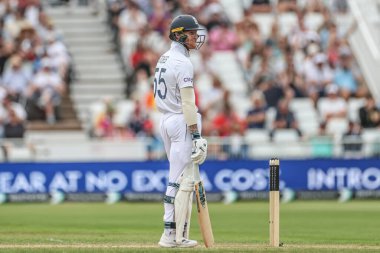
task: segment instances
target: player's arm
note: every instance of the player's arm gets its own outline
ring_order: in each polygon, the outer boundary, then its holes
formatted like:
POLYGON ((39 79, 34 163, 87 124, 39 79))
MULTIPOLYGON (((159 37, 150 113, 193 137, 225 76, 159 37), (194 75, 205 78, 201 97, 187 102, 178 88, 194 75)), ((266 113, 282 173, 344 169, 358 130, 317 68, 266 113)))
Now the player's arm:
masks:
POLYGON ((176 74, 177 83, 180 89, 180 93, 182 102, 182 110, 188 127, 191 134, 199 134, 200 132, 197 125, 198 120, 197 119, 197 108, 195 102, 195 94, 193 84, 193 78, 194 74, 193 67, 190 61, 182 59, 178 59, 175 63, 174 70, 176 74))
POLYGON ((185 120, 187 124, 191 134, 199 132, 197 124, 197 108, 195 104, 195 95, 193 87, 189 86, 181 89, 180 90, 182 102, 182 109, 184 114, 185 120))
POLYGON ((200 132, 197 125, 197 108, 195 104, 195 95, 193 86, 189 86, 181 89, 180 90, 182 102, 182 108, 185 119, 192 137, 193 143, 192 159, 195 163, 202 164, 206 158, 207 154, 207 141, 201 137, 200 132))

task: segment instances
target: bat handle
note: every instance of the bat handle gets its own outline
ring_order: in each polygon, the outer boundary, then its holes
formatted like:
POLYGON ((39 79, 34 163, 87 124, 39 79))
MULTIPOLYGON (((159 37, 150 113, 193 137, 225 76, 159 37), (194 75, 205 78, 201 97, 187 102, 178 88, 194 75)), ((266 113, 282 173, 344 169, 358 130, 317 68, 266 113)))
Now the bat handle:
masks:
POLYGON ((199 164, 197 163, 193 163, 194 173, 194 181, 197 182, 201 181, 199 168, 199 164))

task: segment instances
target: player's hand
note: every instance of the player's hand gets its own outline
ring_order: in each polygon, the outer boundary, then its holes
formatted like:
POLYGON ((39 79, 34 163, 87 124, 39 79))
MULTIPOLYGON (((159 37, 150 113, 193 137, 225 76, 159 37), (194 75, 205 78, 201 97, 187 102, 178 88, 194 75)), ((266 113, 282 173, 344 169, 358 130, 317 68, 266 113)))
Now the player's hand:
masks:
POLYGON ((194 163, 201 164, 204 162, 207 156, 207 149, 208 145, 207 144, 207 140, 201 137, 200 138, 194 139, 193 139, 192 143, 193 141, 192 153, 191 158, 194 163))

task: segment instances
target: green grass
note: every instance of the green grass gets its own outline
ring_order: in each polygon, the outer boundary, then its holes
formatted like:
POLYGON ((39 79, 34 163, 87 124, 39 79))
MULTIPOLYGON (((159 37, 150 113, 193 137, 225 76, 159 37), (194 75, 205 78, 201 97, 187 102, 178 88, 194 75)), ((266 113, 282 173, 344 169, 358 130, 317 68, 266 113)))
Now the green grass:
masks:
MULTIPOLYGON (((259 202, 255 201, 225 205, 218 203, 210 203, 209 208, 212 221, 216 247, 212 249, 207 249, 202 246, 195 249, 161 249, 156 246, 163 229, 162 219, 163 209, 161 203, 121 203, 114 205, 108 205, 100 203, 67 203, 60 205, 36 204, 6 204, 0 206, 0 252, 201 252, 336 252, 380 252, 380 203, 376 201, 355 201, 343 204, 326 201, 300 201, 281 205, 280 223, 281 237, 284 246, 278 249, 267 247, 269 237, 268 212, 268 202, 259 202)), ((201 238, 194 209, 191 228, 191 238, 201 242, 201 238)))

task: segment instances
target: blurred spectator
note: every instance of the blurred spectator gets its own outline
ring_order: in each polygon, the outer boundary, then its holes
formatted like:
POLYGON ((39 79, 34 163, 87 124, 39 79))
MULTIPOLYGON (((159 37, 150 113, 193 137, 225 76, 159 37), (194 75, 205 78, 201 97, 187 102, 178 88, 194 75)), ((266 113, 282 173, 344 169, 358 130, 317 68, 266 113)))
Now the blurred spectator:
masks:
POLYGON ((146 72, 146 71, 140 68, 135 72, 136 78, 134 85, 133 90, 130 96, 131 99, 140 102, 139 106, 141 106, 144 108, 152 108, 150 98, 152 94, 151 89, 151 85, 149 77, 146 72))
POLYGON ((142 136, 145 134, 144 129, 144 125, 146 124, 147 118, 147 117, 143 111, 143 109, 139 101, 136 101, 135 104, 135 108, 133 113, 128 123, 128 127, 132 132, 134 135, 135 136, 142 136))
POLYGON ((47 14, 43 12, 42 11, 39 15, 39 24, 35 28, 38 35, 41 39, 41 40, 45 41, 51 33, 57 37, 61 38, 62 35, 58 32, 54 26, 53 22, 47 14))
POLYGON ((346 99, 347 99, 351 96, 355 95, 358 89, 358 87, 357 78, 352 69, 351 65, 352 61, 350 49, 346 47, 341 47, 340 50, 339 54, 340 60, 340 65, 338 69, 336 70, 334 78, 334 82, 338 85, 342 92, 342 96, 346 99))
POLYGON ((294 90, 290 87, 285 87, 283 88, 284 94, 283 100, 284 99, 288 101, 288 103, 292 100, 294 99, 295 95, 295 94, 294 90))
POLYGON ((314 101, 317 101, 318 98, 324 96, 324 92, 326 85, 332 82, 333 77, 334 73, 327 63, 327 57, 322 53, 318 53, 312 58, 312 63, 308 69, 305 69, 305 78, 306 84, 308 88, 308 92, 310 97, 315 98, 314 101))
POLYGON ((278 105, 276 109, 276 114, 272 129, 271 128, 270 135, 271 139, 272 139, 274 135, 276 130, 281 129, 292 129, 296 130, 297 133, 300 138, 302 136, 302 132, 300 130, 298 126, 298 122, 296 120, 292 111, 290 111, 289 106, 289 102, 285 99, 281 99, 278 103, 278 105))
MULTIPOLYGON (((263 45, 263 40, 260 31, 259 25, 251 19, 250 13, 246 9, 244 12, 244 17, 239 21, 235 24, 236 30, 237 35, 239 40, 240 46, 237 52, 238 57, 242 64, 243 69, 249 76, 249 70, 251 67, 253 58, 261 49, 263 45)), ((252 79, 252 77, 247 76, 247 80, 252 79)))
POLYGON ((39 18, 42 7, 40 1, 41 0, 28 0, 25 9, 25 16, 26 20, 28 20, 31 25, 35 28, 39 25, 39 18))
POLYGON ((284 54, 285 66, 286 64, 285 70, 279 76, 279 80, 278 80, 281 84, 282 87, 287 87, 293 90, 294 94, 294 96, 298 98, 301 97, 305 97, 307 94, 306 90, 307 88, 304 81, 303 77, 298 73, 297 73, 294 62, 292 47, 286 46, 284 54))
POLYGON ((318 101, 318 110, 322 120, 327 123, 328 120, 332 118, 346 118, 347 116, 347 104, 345 100, 341 97, 339 95, 339 87, 334 84, 329 84, 326 88, 327 97, 325 99, 321 100, 318 101))
POLYGON ((13 42, 19 35, 22 27, 25 23, 25 20, 22 13, 22 10, 15 8, 11 8, 11 6, 6 10, 7 12, 4 18, 4 28, 6 31, 6 33, 10 35, 10 38, 13 42))
POLYGON ((259 89, 264 94, 266 103, 268 107, 276 107, 278 103, 279 100, 284 97, 284 90, 280 87, 278 83, 276 83, 273 77, 264 75, 260 77, 260 78, 255 86, 255 88, 259 89))
POLYGON ((166 34, 162 35, 157 31, 153 30, 151 26, 147 24, 147 26, 140 30, 139 39, 142 41, 143 45, 147 51, 148 54, 147 58, 151 65, 156 66, 152 62, 156 61, 158 58, 160 54, 168 50, 170 42, 168 41, 169 37, 165 36, 166 34), (150 59, 150 58, 153 54, 154 59, 150 59))
POLYGON ((145 70, 148 76, 150 73, 150 69, 147 62, 146 61, 146 53, 148 49, 145 46, 142 40, 139 40, 137 43, 135 51, 131 54, 130 61, 130 65, 137 71, 138 68, 141 68, 145 70))
POLYGON ((68 70, 70 59, 67 49, 63 42, 57 39, 55 34, 49 34, 46 39, 48 44, 47 43, 46 49, 47 55, 49 58, 51 67, 55 68, 58 72, 63 81, 64 80, 65 80, 68 70))
POLYGON ((376 106, 376 102, 372 96, 367 96, 366 99, 366 104, 362 107, 359 110, 359 115, 361 126, 364 128, 371 128, 380 127, 380 109, 376 106))
POLYGON ((265 45, 269 46, 273 49, 272 55, 276 58, 283 57, 281 56, 285 53, 281 50, 285 50, 288 44, 286 38, 281 35, 280 30, 280 26, 278 18, 276 16, 272 24, 269 36, 265 40, 265 45))
POLYGON ((126 8, 120 13, 118 20, 119 38, 122 51, 122 55, 125 63, 127 62, 131 54, 134 50, 136 46, 139 37, 139 33, 147 24, 148 26, 148 21, 146 16, 140 9, 138 4, 133 0, 125 0, 125 4, 126 8))
POLYGON ((272 27, 272 38, 267 39, 265 42, 263 49, 263 58, 268 60, 268 63, 269 73, 274 74, 276 77, 281 73, 285 71, 286 65, 284 55, 281 48, 286 41, 279 37, 278 32, 278 28, 275 22, 272 27))
POLYGON ((25 124, 24 119, 20 118, 14 110, 10 110, 8 114, 8 121, 4 126, 4 138, 22 138, 24 137, 25 129, 25 124))
POLYGON ((212 124, 212 134, 221 137, 228 137, 222 143, 222 147, 213 147, 213 151, 218 152, 217 159, 224 159, 228 158, 235 159, 241 159, 246 157, 247 153, 247 147, 244 143, 244 137, 246 125, 245 121, 240 118, 233 110, 228 100, 228 94, 223 103, 223 108, 217 116, 213 119, 212 124))
POLYGON ((122 10, 122 3, 119 1, 112 0, 108 0, 106 1, 107 9, 107 21, 111 31, 112 40, 116 46, 120 47, 118 35, 119 34, 118 19, 119 15, 122 10))
POLYGON ((261 128, 261 129, 265 128, 267 107, 264 95, 260 92, 258 91, 254 91, 251 97, 252 102, 253 106, 248 112, 247 117, 247 127, 250 128, 261 128))
POLYGON ((239 131, 244 134, 245 127, 245 123, 237 114, 233 109, 230 104, 230 103, 225 100, 223 105, 223 109, 213 120, 213 129, 216 133, 217 136, 224 137, 231 136, 232 132, 239 131))
POLYGON ((212 76, 212 87, 211 87, 203 92, 200 96, 201 106, 200 106, 202 113, 203 114, 210 118, 214 118, 218 112, 222 110, 223 105, 223 101, 225 94, 226 91, 223 86, 221 81, 217 76, 213 75, 212 76))
POLYGON ((309 0, 305 1, 305 9, 309 12, 322 12, 325 7, 324 1, 322 0, 309 0))
POLYGON ((286 63, 282 53, 280 49, 276 45, 274 40, 268 39, 259 50, 258 52, 254 51, 252 53, 253 60, 251 69, 253 78, 253 83, 256 84, 261 77, 266 76, 271 77, 271 79, 275 79, 279 74, 284 72, 286 67, 286 63))
POLYGON ((166 29, 170 23, 171 19, 170 14, 167 10, 165 6, 165 4, 163 0, 158 0, 154 1, 151 1, 153 9, 148 19, 149 21, 149 26, 151 26, 153 30, 157 31, 158 32, 163 36, 167 33, 166 29))
MULTIPOLYGON (((146 94, 146 89, 150 89, 150 78, 152 74, 155 71, 153 62, 156 61, 158 56, 157 53, 152 50, 153 47, 160 48, 159 43, 155 43, 156 39, 149 35, 156 36, 152 34, 157 32, 150 31, 148 32, 148 29, 144 29, 147 33, 142 36, 143 40, 142 39, 137 42, 137 46, 135 51, 133 52, 127 65, 132 73, 131 74, 128 79, 127 94, 130 98, 135 99, 141 100, 140 98, 136 98, 136 92, 142 96, 141 92, 143 89, 146 94), (148 40, 153 39, 150 41, 148 40), (147 34, 150 33, 150 35, 147 34)), ((145 93, 143 96, 145 97, 145 93)))
POLYGON ((0 108, 1 137, 8 138, 23 138, 25 130, 26 113, 25 110, 21 104, 12 101, 12 97, 8 95, 4 97, 0 108))
POLYGON ((16 101, 24 103, 24 100, 29 83, 31 79, 31 74, 26 69, 22 67, 22 59, 19 55, 14 55, 10 60, 10 66, 5 72, 3 76, 2 84, 6 89, 9 95, 16 101))
POLYGON ((325 53, 328 48, 329 43, 330 39, 331 38, 337 34, 337 29, 336 25, 332 19, 331 15, 330 14, 327 9, 323 12, 323 23, 319 26, 317 31, 318 31, 320 38, 320 42, 321 48, 325 53))
POLYGON ((346 13, 348 10, 348 5, 347 0, 333 0, 332 6, 333 8, 331 9, 335 12, 342 13, 346 13))
POLYGON ((169 11, 172 15, 173 17, 177 16, 178 13, 181 12, 180 9, 180 5, 181 5, 179 1, 177 0, 166 0, 167 4, 167 7, 169 11))
MULTIPOLYGON (((317 32, 308 28, 305 23, 305 19, 306 11, 301 9, 300 9, 296 11, 297 17, 297 22, 296 26, 293 27, 288 35, 288 39, 289 43, 294 50, 302 50, 307 49, 308 45, 311 43, 316 43, 320 41, 320 40, 319 36, 317 32)), ((318 49, 315 53, 319 51, 318 49)))
MULTIPOLYGON (((11 55, 14 48, 14 46, 11 42, 4 40, 6 39, 2 36, 0 36, 0 75, 2 75, 3 74, 6 62, 11 55)), ((1 24, 1 20, 0 22, 1 24)))
POLYGON ((297 0, 278 0, 277 3, 277 8, 278 12, 282 12, 295 11, 297 10, 297 0))
POLYGON ((270 12, 272 8, 271 5, 271 1, 269 0, 252 0, 250 11, 253 13, 259 13, 266 12, 270 12))
MULTIPOLYGON (((110 139, 130 139, 135 137, 134 133, 130 130, 128 125, 126 125, 126 120, 120 116, 126 116, 116 109, 121 109, 122 112, 124 110, 119 107, 116 107, 111 97, 105 97, 101 102, 102 106, 95 116, 93 120, 92 135, 94 137, 110 139)), ((131 115, 127 115, 127 119, 131 115)))
POLYGON ((113 121, 115 113, 115 109, 113 104, 111 100, 110 99, 106 99, 103 101, 105 106, 105 111, 103 111, 98 115, 96 116, 94 130, 94 135, 97 137, 106 138, 113 137, 115 134, 115 127, 113 121))
POLYGON ((320 49, 319 44, 313 42, 313 43, 308 44, 305 48, 305 54, 302 53, 302 59, 296 59, 300 61, 295 63, 302 65, 298 67, 297 71, 301 73, 304 77, 306 82, 307 82, 307 78, 310 72, 315 68, 315 64, 314 59, 316 56, 320 51, 320 49))
POLYGON ((341 45, 341 41, 337 33, 337 28, 334 26, 332 26, 329 31, 329 32, 326 51, 328 59, 328 62, 333 69, 335 69, 338 67, 339 63, 339 50, 341 45))
POLYGON ((16 37, 15 44, 15 49, 21 56, 24 60, 31 61, 35 60, 36 56, 36 49, 39 43, 39 39, 32 25, 27 21, 23 21, 20 26, 20 30, 18 36, 16 37))
POLYGON ((358 123, 350 121, 348 131, 344 133, 342 140, 343 142, 343 148, 344 156, 347 158, 358 158, 362 156, 362 129, 360 125, 358 123))
MULTIPOLYGON (((41 62, 41 68, 36 74, 32 80, 29 89, 28 94, 30 101, 40 109, 44 111, 46 121, 50 124, 55 124, 58 116, 57 112, 61 103, 61 98, 65 91, 65 85, 62 80, 58 73, 53 71, 51 62, 49 58, 44 58, 41 62)), ((28 115, 32 118, 33 118, 33 115, 28 115)))
POLYGON ((222 21, 221 24, 213 28, 209 33, 209 39, 208 39, 212 50, 219 51, 223 51, 234 50, 237 48, 238 44, 238 38, 236 32, 230 26, 227 21, 222 21))
POLYGON ((207 30, 210 31, 215 27, 219 26, 225 20, 227 20, 227 17, 224 12, 223 8, 219 2, 211 0, 212 1, 205 1, 205 5, 201 7, 201 11, 199 21, 200 23, 204 24, 207 30))

